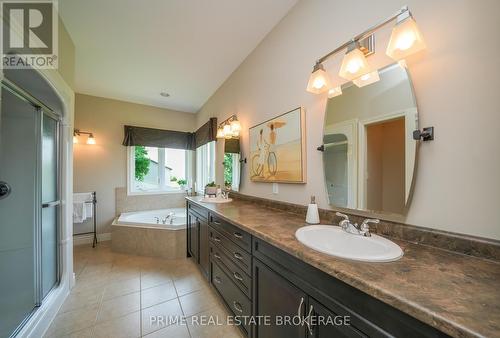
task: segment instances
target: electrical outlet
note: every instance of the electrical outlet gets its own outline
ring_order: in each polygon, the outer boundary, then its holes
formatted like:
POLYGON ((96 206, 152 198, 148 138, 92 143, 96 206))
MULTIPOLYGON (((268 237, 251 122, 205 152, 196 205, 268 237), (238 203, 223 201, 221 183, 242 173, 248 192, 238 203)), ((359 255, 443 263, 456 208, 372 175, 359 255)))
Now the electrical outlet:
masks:
POLYGON ((279 190, 278 183, 273 183, 272 187, 273 193, 274 194, 278 194, 279 190))

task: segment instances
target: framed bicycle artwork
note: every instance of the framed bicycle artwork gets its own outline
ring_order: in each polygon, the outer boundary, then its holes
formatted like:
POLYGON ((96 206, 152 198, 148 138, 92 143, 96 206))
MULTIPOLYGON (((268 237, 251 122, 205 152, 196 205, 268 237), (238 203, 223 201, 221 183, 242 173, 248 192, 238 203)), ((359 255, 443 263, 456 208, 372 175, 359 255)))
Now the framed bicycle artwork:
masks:
POLYGON ((250 157, 249 174, 251 181, 260 182, 285 183, 306 183, 306 161, 305 126, 305 113, 303 108, 299 107, 283 114, 254 126, 249 129, 250 157))

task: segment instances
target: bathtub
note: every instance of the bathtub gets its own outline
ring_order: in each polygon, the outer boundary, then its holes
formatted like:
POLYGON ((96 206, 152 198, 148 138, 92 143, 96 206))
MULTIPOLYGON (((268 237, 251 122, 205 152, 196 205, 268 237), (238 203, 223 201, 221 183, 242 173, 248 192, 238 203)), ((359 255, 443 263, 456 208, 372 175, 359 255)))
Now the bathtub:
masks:
POLYGON ((171 209, 165 209, 122 213, 119 217, 116 217, 111 226, 111 247, 113 251, 123 253, 146 256, 159 257, 170 259, 176 259, 186 257, 186 208, 173 208, 171 209), (173 219, 170 218, 172 213, 173 219))
POLYGON ((118 218, 115 225, 123 225, 140 227, 159 228, 173 230, 178 230, 185 229, 186 223, 186 208, 174 208, 172 209, 165 209, 145 211, 122 213, 118 218), (170 215, 174 214, 172 219, 170 215))

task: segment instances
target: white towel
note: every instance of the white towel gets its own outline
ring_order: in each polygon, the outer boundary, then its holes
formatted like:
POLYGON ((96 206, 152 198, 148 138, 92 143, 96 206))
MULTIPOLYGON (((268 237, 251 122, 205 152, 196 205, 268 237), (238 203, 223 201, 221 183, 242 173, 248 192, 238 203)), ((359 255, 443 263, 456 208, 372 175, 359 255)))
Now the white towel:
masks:
POLYGON ((90 202, 93 200, 92 193, 73 193, 73 223, 82 223, 88 218, 93 217, 92 208, 92 203, 84 203, 86 202, 90 202))
POLYGON ((83 202, 73 202, 73 223, 83 223, 86 218, 86 212, 85 203, 83 202))

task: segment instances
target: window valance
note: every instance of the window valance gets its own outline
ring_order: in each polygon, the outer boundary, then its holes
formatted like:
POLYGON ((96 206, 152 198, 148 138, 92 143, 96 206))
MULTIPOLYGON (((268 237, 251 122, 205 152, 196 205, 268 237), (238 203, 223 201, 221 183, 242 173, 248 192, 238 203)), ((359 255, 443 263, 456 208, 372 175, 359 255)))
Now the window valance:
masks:
POLYGON ((125 125, 124 128, 125 135, 122 144, 125 146, 144 146, 164 148, 182 149, 189 150, 195 150, 195 133, 157 129, 152 128, 129 126, 125 125))

